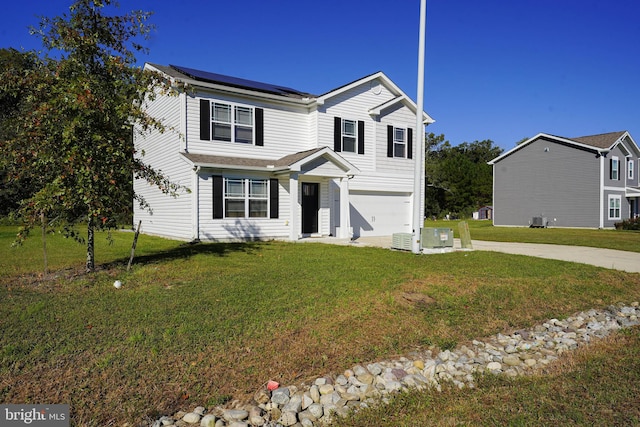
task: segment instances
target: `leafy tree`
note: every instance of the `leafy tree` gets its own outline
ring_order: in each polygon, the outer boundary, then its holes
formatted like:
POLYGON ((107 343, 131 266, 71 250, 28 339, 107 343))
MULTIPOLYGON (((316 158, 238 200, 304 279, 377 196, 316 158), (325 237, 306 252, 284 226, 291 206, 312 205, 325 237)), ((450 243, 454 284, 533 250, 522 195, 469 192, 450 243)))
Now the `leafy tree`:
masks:
MULTIPOLYGON (((36 179, 38 184, 36 193, 20 202, 20 212, 25 224, 18 237, 24 239, 34 225, 46 217, 56 219, 58 225, 72 225, 80 221, 87 222, 87 271, 94 271, 94 230, 115 227, 114 218, 135 199, 143 206, 147 206, 146 201, 134 194, 131 185, 132 176, 147 180, 174 196, 179 188, 159 171, 154 170, 135 154, 132 142, 133 125, 142 132, 154 129, 166 131, 162 123, 146 114, 143 108, 145 100, 171 91, 169 84, 158 75, 135 66, 135 53, 146 51, 138 40, 145 38, 152 27, 146 23, 152 13, 135 11, 122 15, 109 14, 104 8, 118 5, 110 0, 78 0, 69 7, 70 13, 58 17, 41 19, 39 27, 31 30, 41 36, 47 55, 38 59, 36 67, 20 75, 5 76, 5 71, 0 78, 10 77, 3 91, 15 96, 18 90, 27 90, 21 101, 21 117, 12 122, 16 132, 2 144, 1 154, 18 166, 13 172, 17 179, 36 179)), ((73 235, 72 228, 66 227, 67 232, 73 235)))
POLYGON ((426 152, 425 163, 427 184, 425 214, 429 216, 442 216, 450 213, 455 215, 468 216, 474 210, 483 205, 490 204, 492 200, 492 168, 486 163, 501 154, 502 149, 493 145, 492 140, 477 141, 453 146, 441 135, 437 136, 432 133, 426 136, 426 152))
MULTIPOLYGON (((7 90, 17 76, 23 75, 36 67, 36 56, 30 52, 22 52, 12 48, 8 49, 0 49, 0 71, 4 77, 0 82, 0 141, 5 141, 15 137, 15 128, 11 123, 22 115, 21 109, 26 91, 24 85, 13 90, 7 90)), ((19 201, 32 195, 35 191, 30 179, 23 178, 19 180, 13 170, 16 165, 11 162, 3 155, 0 159, 0 217, 4 217, 19 206, 19 201)))

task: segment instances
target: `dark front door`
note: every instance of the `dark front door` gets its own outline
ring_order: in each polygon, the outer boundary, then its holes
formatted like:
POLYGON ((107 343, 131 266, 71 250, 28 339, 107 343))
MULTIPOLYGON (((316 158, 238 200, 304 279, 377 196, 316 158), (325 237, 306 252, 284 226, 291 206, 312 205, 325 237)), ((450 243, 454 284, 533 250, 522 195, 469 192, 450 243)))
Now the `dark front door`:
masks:
POLYGON ((302 197, 301 201, 302 205, 302 233, 305 234, 317 233, 318 231, 319 192, 319 183, 312 183, 302 182, 302 197))

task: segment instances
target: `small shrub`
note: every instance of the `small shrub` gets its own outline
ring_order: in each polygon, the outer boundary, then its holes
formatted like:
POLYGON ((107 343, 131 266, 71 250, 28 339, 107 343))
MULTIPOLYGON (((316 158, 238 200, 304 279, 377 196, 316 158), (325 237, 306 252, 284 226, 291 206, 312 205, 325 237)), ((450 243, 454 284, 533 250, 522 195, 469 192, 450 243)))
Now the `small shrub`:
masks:
POLYGON ((614 224, 616 229, 619 230, 633 230, 640 231, 640 217, 636 217, 636 218, 627 219, 622 221, 623 222, 616 223, 614 224))

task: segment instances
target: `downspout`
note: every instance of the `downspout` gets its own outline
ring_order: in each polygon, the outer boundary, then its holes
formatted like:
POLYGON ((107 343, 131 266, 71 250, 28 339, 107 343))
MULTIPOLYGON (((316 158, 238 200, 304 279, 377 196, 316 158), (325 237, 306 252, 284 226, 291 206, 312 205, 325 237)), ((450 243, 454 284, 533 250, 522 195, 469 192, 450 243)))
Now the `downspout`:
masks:
POLYGON ((599 227, 600 229, 604 228, 604 208, 603 204, 604 194, 604 156, 600 155, 600 180, 599 203, 599 227))
POLYGON ((201 170, 200 166, 194 167, 193 184, 192 182, 193 192, 192 194, 193 198, 192 207, 193 211, 192 215, 193 231, 193 241, 200 241, 199 234, 199 195, 199 174, 201 170))

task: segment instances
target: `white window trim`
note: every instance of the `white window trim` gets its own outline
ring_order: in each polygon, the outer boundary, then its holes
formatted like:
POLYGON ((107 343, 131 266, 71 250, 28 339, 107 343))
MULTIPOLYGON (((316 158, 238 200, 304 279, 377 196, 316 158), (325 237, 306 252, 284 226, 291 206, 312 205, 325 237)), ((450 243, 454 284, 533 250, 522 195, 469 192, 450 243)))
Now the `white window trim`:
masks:
POLYGON ((408 146, 407 142, 408 136, 408 128, 404 127, 394 126, 393 129, 393 152, 394 158, 402 158, 406 159, 408 155, 408 146), (403 145, 403 156, 396 156, 396 145, 403 145), (396 130, 403 130, 403 140, 401 141, 396 139, 396 130))
POLYGON ((270 198, 269 179, 253 178, 224 177, 223 186, 223 218, 236 219, 240 218, 253 220, 256 219, 268 219, 270 210, 270 198), (244 216, 227 216, 227 200, 243 200, 244 204, 244 216), (265 216, 250 216, 250 200, 266 200, 266 205, 265 216), (229 180, 242 181, 243 189, 243 193, 242 197, 236 197, 228 196, 227 191, 227 184, 229 180), (251 181, 258 181, 263 182, 266 187, 265 196, 263 197, 252 195, 250 193, 251 181))
POLYGON ((611 169, 612 167, 611 174, 611 179, 614 180, 619 180, 620 174, 620 161, 618 157, 616 156, 612 156, 612 160, 611 169), (614 173, 615 171, 615 175, 614 177, 614 173))
POLYGON ((634 164, 634 160, 630 159, 628 161, 627 170, 628 168, 628 173, 627 175, 629 180, 633 180, 634 178, 634 169, 635 165, 634 164))
POLYGON ((255 114, 255 107, 223 101, 212 100, 210 105, 211 111, 211 141, 228 142, 249 145, 255 145, 256 137, 255 114), (230 141, 215 138, 213 125, 216 123, 222 123, 230 126, 230 141), (215 105, 221 105, 228 106, 230 110, 230 122, 216 121, 214 118, 215 105), (238 124, 237 111, 238 108, 249 109, 251 113, 251 125, 238 124), (236 127, 247 128, 251 127, 251 142, 240 141, 236 141, 236 127))
POLYGON ((622 197, 621 195, 608 195, 608 220, 621 220, 622 197), (612 208, 614 212, 614 216, 611 216, 612 208), (615 201, 617 201, 617 205, 616 207, 615 201), (612 206, 612 202, 614 202, 613 208, 612 206), (617 209, 617 217, 615 215, 617 209))
POLYGON ((348 153, 357 153, 358 147, 357 149, 358 139, 358 121, 356 120, 342 118, 341 125, 341 151, 348 153), (345 150, 345 138, 353 138, 354 142, 353 143, 353 150, 345 150), (354 130, 353 135, 349 134, 345 132, 345 122, 352 122, 354 130))

